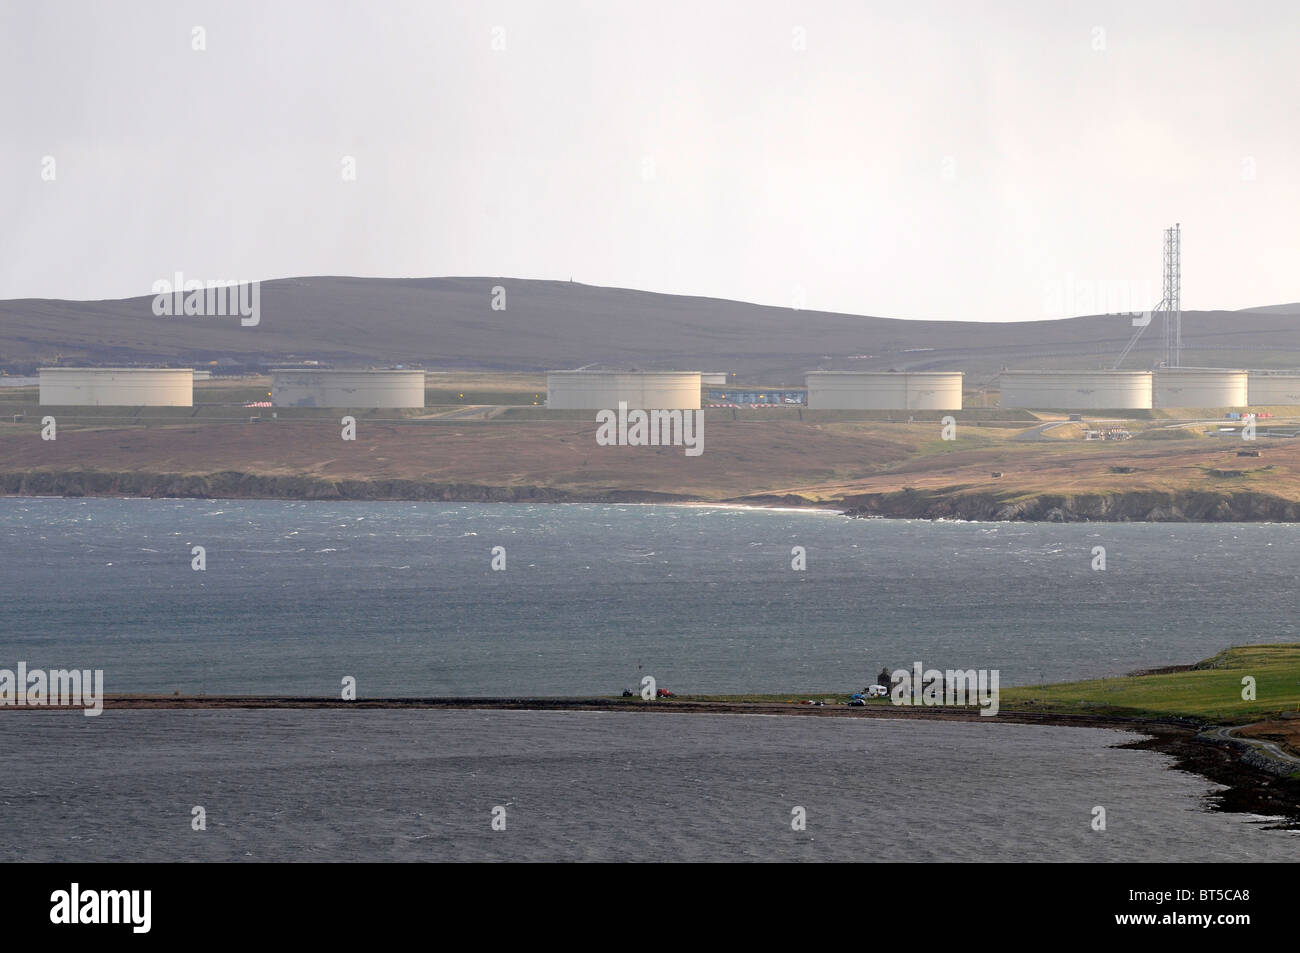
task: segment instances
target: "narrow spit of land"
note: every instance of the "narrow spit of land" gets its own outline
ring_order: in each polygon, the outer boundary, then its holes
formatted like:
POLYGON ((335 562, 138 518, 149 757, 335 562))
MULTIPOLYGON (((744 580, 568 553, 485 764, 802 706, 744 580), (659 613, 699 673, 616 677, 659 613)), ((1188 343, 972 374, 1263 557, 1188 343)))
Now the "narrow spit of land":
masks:
POLYGON ((1300 643, 1238 646, 1198 663, 1091 681, 1008 688, 1000 693, 998 713, 984 716, 976 706, 898 705, 888 698, 867 699, 863 705, 850 705, 847 693, 790 693, 770 695, 686 695, 647 701, 639 697, 412 697, 366 698, 353 701, 320 697, 252 696, 117 695, 104 698, 104 709, 166 710, 171 709, 471 709, 798 716, 842 718, 911 719, 1101 728, 1140 735, 1123 746, 1171 755, 1174 768, 1195 772, 1225 787, 1210 798, 1220 810, 1286 818, 1290 826, 1300 826, 1300 643))

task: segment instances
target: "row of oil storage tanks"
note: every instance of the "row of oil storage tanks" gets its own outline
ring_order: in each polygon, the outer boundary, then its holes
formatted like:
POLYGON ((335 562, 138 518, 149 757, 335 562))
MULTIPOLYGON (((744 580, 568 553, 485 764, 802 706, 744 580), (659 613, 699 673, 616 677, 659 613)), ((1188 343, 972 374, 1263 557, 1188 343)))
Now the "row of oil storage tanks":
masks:
MULTIPOLYGON (((1164 368, 1151 371, 1098 370, 1002 371, 997 380, 1002 408, 1058 410, 1099 410, 1238 407, 1300 404, 1300 372, 1254 371, 1232 369, 1164 368)), ((812 372, 807 375, 809 409, 838 409, 961 410, 964 374, 957 372, 812 372)))
POLYGON ((1234 369, 1196 368, 1162 368, 1151 371, 1096 370, 1005 371, 999 376, 1000 405, 1005 408, 1092 410, 1194 408, 1213 408, 1300 404, 1300 372, 1251 371, 1234 369))
MULTIPOLYGON (((1100 370, 1002 371, 997 380, 1002 408, 1069 410, 1099 410, 1238 407, 1277 405, 1300 405, 1300 372, 1257 371, 1203 368, 1164 368, 1151 371, 1100 370)), ((962 408, 963 376, 961 372, 813 372, 808 374, 808 408, 940 410, 953 410, 962 408)))
MULTIPOLYGON (((998 378, 1003 408, 1089 410, 1244 407, 1254 405, 1300 405, 1300 372, 1252 371, 1229 369, 1174 368, 1151 371, 1094 370, 1004 371, 998 378)), ((964 374, 950 371, 887 372, 812 371, 806 374, 808 409, 945 411, 963 408, 964 374)), ((547 374, 547 406, 552 409, 610 409, 625 401, 630 408, 699 409, 701 386, 723 383, 696 372, 553 371, 547 374)))
MULTIPOLYGON (((1149 371, 1004 371, 998 380, 1003 408, 1100 410, 1300 405, 1300 372, 1178 368, 1149 371)), ((964 379, 962 372, 859 372, 815 371, 806 373, 808 409, 877 410, 961 410, 964 379)), ((57 406, 193 406, 193 370, 186 368, 41 368, 40 373, 40 404, 57 406)), ((272 407, 419 408, 425 407, 425 371, 312 369, 273 369, 271 403, 272 407)), ((547 406, 552 409, 612 409, 625 401, 629 408, 698 409, 706 382, 700 372, 575 371, 553 371, 547 374, 547 406)))
MULTIPOLYGON (((1001 408, 1069 410, 1102 410, 1184 408, 1213 408, 1300 404, 1300 372, 1251 371, 1231 369, 1173 368, 1150 371, 1099 370, 1003 371, 997 379, 1001 408)), ((807 375, 809 409, 847 409, 957 410, 962 408, 963 374, 959 372, 812 372, 807 375)))
MULTIPOLYGON (((39 373, 40 405, 54 406, 140 407, 145 406, 193 406, 194 371, 189 368, 131 368, 40 368, 39 373)), ((271 405, 276 407, 419 408, 425 407, 425 372, 421 370, 348 370, 315 368, 271 370, 271 405)))
MULTIPOLYGON (((723 401, 736 394, 757 394, 755 387, 745 386, 729 390, 717 390, 727 387, 727 375, 697 372, 574 370, 547 373, 547 408, 560 410, 616 408, 621 401, 631 408, 654 409, 700 409, 704 387, 723 401)), ((943 372, 898 373, 810 372, 806 375, 807 405, 811 409, 961 409, 963 374, 943 372)), ((777 393, 784 396, 794 393, 783 388, 765 392, 764 397, 777 393)))

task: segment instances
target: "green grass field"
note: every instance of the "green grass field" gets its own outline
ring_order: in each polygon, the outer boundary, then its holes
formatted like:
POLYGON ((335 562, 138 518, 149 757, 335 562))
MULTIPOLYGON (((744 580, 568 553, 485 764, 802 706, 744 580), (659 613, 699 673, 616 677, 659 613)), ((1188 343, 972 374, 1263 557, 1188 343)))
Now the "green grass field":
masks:
MULTIPOLYGON (((1247 723, 1284 712, 1300 710, 1300 643, 1236 646, 1184 670, 1067 683, 1001 688, 1000 709, 1004 712, 1046 712, 1076 714, 1192 717, 1223 724, 1247 723), (1255 700, 1243 700, 1243 677, 1255 678, 1255 700)), ((843 704, 851 697, 846 693, 793 692, 776 694, 718 695, 681 695, 681 700, 702 702, 801 703, 809 700, 843 704)), ((867 700, 870 706, 891 707, 889 698, 867 700)))
POLYGON ((1250 722, 1286 711, 1300 710, 1300 643, 1236 646, 1183 671, 1038 686, 1007 688, 1002 691, 1002 709, 1086 713, 1146 714, 1189 716, 1227 724, 1250 722), (1243 678, 1255 679, 1255 700, 1243 700, 1243 678))

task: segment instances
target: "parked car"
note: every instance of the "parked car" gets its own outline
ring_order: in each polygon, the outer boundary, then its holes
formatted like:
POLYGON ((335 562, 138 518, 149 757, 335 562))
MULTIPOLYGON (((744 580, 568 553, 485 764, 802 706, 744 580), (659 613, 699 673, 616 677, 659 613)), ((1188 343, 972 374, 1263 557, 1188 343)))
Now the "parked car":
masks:
POLYGON ((656 692, 656 696, 662 698, 669 698, 676 697, 672 691, 664 688, 658 688, 656 692))

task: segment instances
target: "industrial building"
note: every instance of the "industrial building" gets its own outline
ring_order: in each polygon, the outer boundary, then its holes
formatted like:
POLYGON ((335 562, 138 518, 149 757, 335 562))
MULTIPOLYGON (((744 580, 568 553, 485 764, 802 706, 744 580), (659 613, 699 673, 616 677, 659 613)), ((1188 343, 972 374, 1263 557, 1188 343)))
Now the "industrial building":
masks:
POLYGON ((962 372, 883 372, 813 371, 806 374, 808 409, 885 410, 960 410, 962 406, 963 376, 962 372))
POLYGON ((731 407, 748 406, 752 407, 799 406, 807 406, 807 390, 799 388, 763 388, 750 385, 735 388, 709 388, 706 392, 709 406, 731 407))
POLYGON ((41 405, 58 406, 115 406, 128 407, 151 406, 179 406, 188 407, 193 405, 193 371, 189 368, 39 368, 39 401, 41 405))
POLYGON ((272 407, 303 407, 369 409, 423 408, 425 397, 425 374, 423 370, 354 370, 293 368, 272 370, 272 407))
POLYGON ((1248 374, 1248 403, 1253 406, 1284 405, 1300 405, 1300 371, 1260 371, 1250 370, 1248 374))
POLYGON ((589 370, 548 371, 547 378, 547 407, 551 409, 617 409, 619 402, 625 402, 630 409, 699 409, 701 405, 701 372, 644 372, 589 370))
POLYGON ((1248 406, 1248 373, 1244 370, 1172 367, 1154 370, 1153 406, 1157 408, 1211 408, 1248 406))
POLYGON ((728 376, 727 372, 703 372, 701 375, 701 382, 703 386, 726 386, 728 382, 728 376))
POLYGON ((1150 409, 1153 405, 1153 375, 1146 371, 1098 370, 1089 371, 1054 370, 1050 371, 1005 371, 1000 374, 1001 407, 1054 410, 1093 410, 1150 409))

